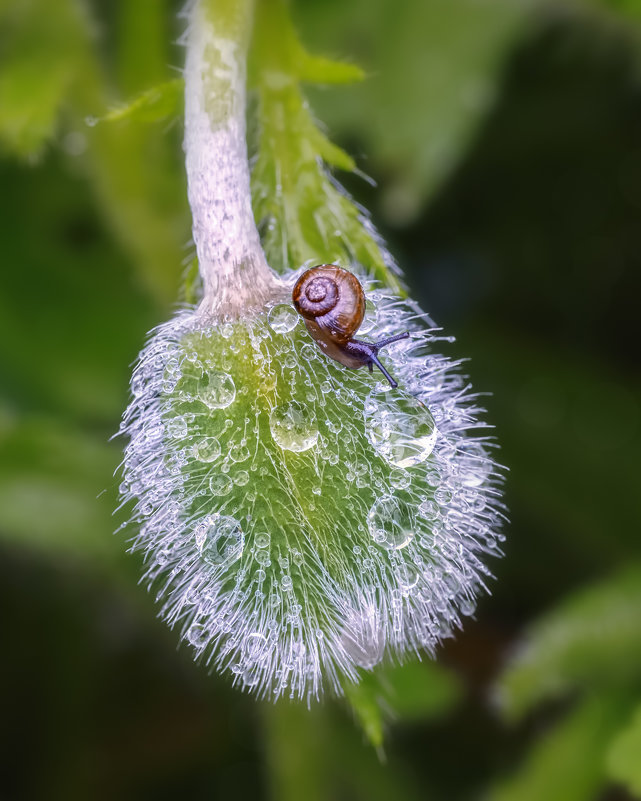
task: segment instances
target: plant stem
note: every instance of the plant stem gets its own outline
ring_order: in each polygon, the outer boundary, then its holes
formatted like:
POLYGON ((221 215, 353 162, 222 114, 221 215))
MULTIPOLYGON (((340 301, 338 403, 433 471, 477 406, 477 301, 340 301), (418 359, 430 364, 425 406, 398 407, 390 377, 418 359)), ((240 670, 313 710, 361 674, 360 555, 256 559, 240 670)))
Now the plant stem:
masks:
POLYGON ((252 23, 253 0, 198 0, 190 10, 185 80, 185 147, 189 197, 193 218, 193 232, 205 293, 198 311, 203 315, 216 318, 240 316, 250 309, 262 307, 277 291, 281 284, 267 265, 252 212, 245 118, 246 58, 252 23))

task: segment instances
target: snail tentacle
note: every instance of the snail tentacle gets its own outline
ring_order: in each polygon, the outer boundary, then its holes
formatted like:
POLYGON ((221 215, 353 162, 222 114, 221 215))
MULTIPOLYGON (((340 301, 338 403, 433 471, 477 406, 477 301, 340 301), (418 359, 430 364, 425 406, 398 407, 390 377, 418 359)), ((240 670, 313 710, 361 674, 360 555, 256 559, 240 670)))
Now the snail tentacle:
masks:
POLYGON ((370 344, 353 338, 363 320, 365 312, 365 293, 358 279, 354 274, 335 265, 323 264, 305 271, 296 282, 292 294, 294 306, 303 319, 308 330, 327 356, 352 369, 367 365, 371 373, 376 365, 394 389, 398 384, 386 370, 378 358, 378 352, 382 347, 408 337, 408 331, 370 344))

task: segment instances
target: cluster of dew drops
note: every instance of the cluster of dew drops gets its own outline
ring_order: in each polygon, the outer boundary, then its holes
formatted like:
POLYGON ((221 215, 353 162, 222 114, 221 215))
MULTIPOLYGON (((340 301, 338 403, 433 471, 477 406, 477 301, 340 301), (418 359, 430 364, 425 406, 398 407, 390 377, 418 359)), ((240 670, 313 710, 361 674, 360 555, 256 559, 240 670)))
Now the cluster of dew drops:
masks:
MULTIPOLYGON (((133 399, 121 426, 131 441, 126 449, 122 496, 136 499, 135 520, 141 527, 133 546, 144 550, 152 564, 147 576, 154 581, 170 564, 173 582, 163 614, 169 621, 186 620, 185 635, 199 654, 222 635, 229 635, 218 662, 230 668, 244 687, 276 685, 275 693, 295 685, 296 659, 277 668, 273 649, 279 605, 292 588, 292 580, 286 569, 270 598, 273 616, 247 626, 248 615, 220 615, 225 572, 242 558, 249 544, 262 581, 270 564, 270 538, 268 533, 252 532, 250 544, 242 522, 225 508, 225 499, 234 488, 247 486, 246 499, 251 504, 257 495, 251 472, 252 431, 232 439, 234 404, 249 388, 238 386, 224 365, 204 365, 197 350, 181 350, 180 342, 192 323, 188 315, 159 330, 145 350, 132 380, 133 399), (194 400, 207 416, 229 410, 219 436, 188 437, 194 414, 168 416, 158 398, 170 395, 189 372, 200 375, 194 400), (204 466, 206 479, 197 491, 204 501, 186 516, 182 501, 187 493, 184 477, 193 461, 204 466), (229 636, 234 626, 242 628, 240 637, 229 636), (176 531, 191 533, 176 543, 176 531), (218 628, 211 621, 226 618, 218 628)), ((357 337, 385 337, 410 327, 411 339, 394 344, 384 356, 401 386, 393 391, 379 377, 358 371, 363 387, 359 422, 373 451, 390 466, 387 490, 377 495, 364 518, 373 546, 394 556, 407 549, 424 527, 445 539, 452 528, 459 539, 458 565, 466 561, 460 554, 461 534, 481 544, 477 550, 498 554, 501 537, 496 531, 500 509, 497 472, 485 437, 471 437, 464 432, 479 427, 477 405, 455 363, 430 351, 439 336, 420 311, 389 293, 370 286, 364 320, 357 337), (429 462, 430 468, 422 474, 431 490, 414 505, 398 499, 411 486, 412 468, 429 462)), ((277 402, 269 408, 269 433, 281 452, 304 453, 315 451, 334 466, 340 457, 324 442, 321 423, 331 427, 335 422, 317 420, 318 398, 342 391, 328 375, 307 398, 277 402)), ((461 614, 472 614, 479 578, 465 563, 457 575, 436 570, 429 576, 409 560, 398 561, 398 595, 419 594, 421 584, 450 583, 449 599, 457 597, 461 614)), ((282 359, 303 358, 306 363, 328 362, 310 338, 297 355, 291 347, 291 334, 304 324, 290 303, 279 303, 269 308, 265 327, 282 359)), ((387 638, 362 610, 342 641, 343 657, 369 668, 381 659, 387 638)), ((362 487, 368 479, 367 467, 346 464, 346 479, 362 487)), ((448 626, 424 633, 421 642, 429 649, 448 626)), ((225 322, 217 332, 233 350, 233 325, 225 322)), ((265 365, 264 392, 275 389, 274 373, 265 365)), ((298 668, 300 673, 319 673, 319 659, 298 668)), ((344 368, 331 363, 332 375, 340 377, 344 368)), ((300 371, 291 370, 291 381, 300 380, 300 371)), ((293 637, 300 654, 306 645, 293 637)), ((253 359, 258 363, 263 357, 257 347, 253 359)), ((474 555, 475 569, 486 573, 474 555)), ((432 585, 430 598, 441 599, 432 585)), ((307 679, 298 677, 299 691, 307 679)), ((457 617, 450 612, 448 625, 457 617)), ((321 485, 311 491, 321 494, 321 485)))

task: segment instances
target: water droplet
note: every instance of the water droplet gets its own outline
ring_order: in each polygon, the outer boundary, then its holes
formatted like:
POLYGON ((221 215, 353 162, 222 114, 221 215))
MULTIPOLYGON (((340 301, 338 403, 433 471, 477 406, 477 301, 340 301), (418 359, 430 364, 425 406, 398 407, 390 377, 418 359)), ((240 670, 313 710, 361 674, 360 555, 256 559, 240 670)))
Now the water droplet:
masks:
POLYGON ((272 411, 269 419, 272 436, 274 440, 282 449, 297 452, 301 452, 307 450, 315 445, 318 437, 318 430, 315 418, 310 408, 296 401, 291 402, 275 407, 272 411))
POLYGON ((424 500, 419 506, 419 511, 426 519, 431 520, 436 519, 439 515, 439 508, 437 504, 432 500, 424 500))
POLYGON ((414 522, 411 507, 400 499, 387 495, 380 498, 374 503, 368 514, 368 525, 370 533, 376 543, 389 550, 397 550, 406 547, 414 537, 414 522))
POLYGON ((466 616, 472 616, 476 610, 476 604, 472 599, 468 598, 463 598, 459 604, 459 608, 462 614, 466 616))
POLYGON ((243 551, 244 545, 244 534, 238 521, 230 516, 215 514, 206 518, 195 527, 194 532, 196 544, 204 561, 213 565, 229 565, 239 559, 243 551))
POLYGON ((302 359, 306 362, 312 362, 318 358, 320 354, 318 347, 309 343, 305 343, 301 348, 301 355, 302 359))
POLYGON ((250 451, 246 446, 241 444, 237 444, 232 447, 229 452, 229 455, 232 461, 239 463, 247 460, 250 456, 250 451))
POLYGON ((182 417, 176 417, 169 420, 166 426, 166 430, 169 437, 177 439, 182 439, 187 435, 188 429, 186 420, 182 417))
POLYGON ((268 322, 273 331, 280 334, 288 333, 295 328, 299 320, 299 315, 291 304, 276 304, 270 311, 268 315, 268 322))
POLYGON ((213 437, 203 437, 194 444, 192 451, 195 458, 202 462, 213 462, 221 455, 221 446, 218 440, 213 437))
POLYGON ((288 591, 291 590, 292 586, 292 578, 286 575, 282 578, 281 582, 281 586, 284 591, 288 591))
POLYGON ((231 490, 233 485, 229 476, 223 473, 219 473, 211 477, 209 481, 209 488, 212 494, 219 496, 227 495, 231 490))
POLYGON ((439 506, 444 506, 450 503, 452 499, 453 495, 451 491, 445 487, 440 487, 436 489, 434 495, 434 499, 439 506))
POLYGON ((411 563, 403 563, 396 568, 396 575, 401 592, 405 595, 409 594, 419 581, 419 572, 416 566, 411 563))
POLYGON ((398 467, 407 468, 425 461, 433 450, 437 437, 437 431, 432 415, 425 405, 416 398, 406 393, 386 390, 382 392, 371 392, 364 405, 365 428, 369 440, 378 453, 390 463, 398 467))
POLYGON ((249 474, 245 471, 239 471, 234 477, 234 483, 238 486, 244 486, 248 483, 249 479, 249 474))
POLYGON ((439 485, 441 481, 441 475, 438 469, 437 468, 426 470, 424 477, 427 484, 432 487, 435 487, 439 485))
POLYGON ((235 400, 236 390, 232 377, 228 373, 220 372, 212 372, 205 375, 200 383, 198 394, 200 400, 204 403, 211 409, 220 409, 228 407, 235 400))
POLYGON ((391 485, 395 488, 401 490, 408 488, 411 482, 410 475, 405 470, 395 469, 390 472, 389 480, 391 485))
POLYGON ((339 419, 334 419, 328 418, 326 421, 326 425, 328 430, 335 434, 340 433, 343 427, 343 422, 339 419))
POLYGON ((209 637, 207 628, 201 624, 194 624, 187 630, 187 638, 192 645, 197 648, 202 648, 207 644, 209 637))
POLYGON ((266 637, 258 632, 253 632, 247 636, 243 644, 243 654, 246 660, 250 662, 254 662, 260 659, 266 651, 268 644, 266 637))
POLYGON ((202 601, 203 597, 202 592, 200 588, 196 586, 192 586, 185 594, 185 599, 188 604, 198 605, 202 601))
POLYGON ((270 538, 269 534, 265 533, 258 533, 255 537, 255 544, 257 548, 268 548, 270 542, 270 538))

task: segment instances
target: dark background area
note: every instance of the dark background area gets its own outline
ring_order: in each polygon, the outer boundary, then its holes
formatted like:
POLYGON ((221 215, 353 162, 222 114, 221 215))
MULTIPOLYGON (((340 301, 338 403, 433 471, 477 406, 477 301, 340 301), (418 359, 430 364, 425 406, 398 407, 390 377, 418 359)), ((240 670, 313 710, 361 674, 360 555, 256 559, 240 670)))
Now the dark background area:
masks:
MULTIPOLYGON (((308 715, 307 735, 320 741, 305 744, 335 778, 334 799, 374 798, 373 791, 348 777, 369 771, 388 795, 454 800, 479 798, 497 777, 514 769, 526 749, 565 706, 545 707, 515 729, 502 722, 491 701, 493 685, 528 624, 571 592, 639 558, 639 311, 641 243, 641 72, 636 28, 580 14, 540 13, 517 36, 501 71, 496 100, 451 170, 407 224, 392 224, 381 200, 393 168, 373 158, 363 166, 379 185, 376 189, 352 175, 344 180, 350 192, 369 209, 402 267, 413 297, 457 340, 447 352, 470 360, 468 370, 477 389, 487 392, 488 419, 496 426, 501 461, 509 468, 505 494, 510 516, 504 559, 492 565, 496 579, 463 633, 444 647, 439 660, 462 678, 463 696, 454 710, 437 720, 400 722, 390 729, 385 753, 398 783, 385 789, 384 769, 342 706, 328 702, 321 710, 290 712, 295 728, 308 715)), ((3 251, 0 291, 0 547, 0 607, 2 611, 0 799, 78 799, 266 798, 276 758, 273 713, 194 664, 156 617, 152 600, 137 583, 138 564, 109 533, 117 480, 109 478, 118 461, 118 443, 100 450, 118 426, 118 410, 126 406, 129 368, 149 328, 167 317, 172 304, 148 293, 132 264, 132 255, 113 233, 83 171, 75 167, 62 137, 46 150, 36 166, 6 156, 0 163, 0 239, 3 251), (83 529, 92 530, 92 546, 76 548, 83 529)), ((340 144, 359 155, 368 146, 354 131, 339 133, 340 144)), ((176 124, 165 132, 179 170, 181 132, 176 124)), ((102 45, 108 59, 112 20, 105 4, 102 45)), ((609 788, 599 798, 628 799, 621 788, 609 788)))

